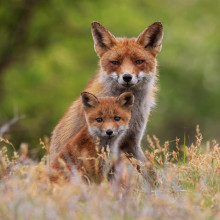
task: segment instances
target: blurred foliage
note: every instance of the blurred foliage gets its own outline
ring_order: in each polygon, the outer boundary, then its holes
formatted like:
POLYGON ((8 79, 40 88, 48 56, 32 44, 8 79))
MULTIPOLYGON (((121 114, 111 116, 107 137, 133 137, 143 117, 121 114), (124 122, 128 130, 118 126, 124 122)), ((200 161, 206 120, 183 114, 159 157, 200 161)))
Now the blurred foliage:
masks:
POLYGON ((79 95, 90 79, 96 72, 98 59, 93 48, 93 42, 90 29, 90 23, 95 20, 100 22, 116 36, 138 36, 149 24, 159 20, 163 23, 165 33, 162 52, 158 55, 160 76, 159 83, 160 89, 157 108, 153 112, 148 125, 148 133, 155 134, 163 140, 173 140, 177 136, 182 138, 185 131, 188 139, 192 138, 191 134, 196 124, 200 124, 204 137, 219 138, 220 122, 219 114, 220 110, 220 78, 219 69, 220 47, 219 16, 220 2, 204 0, 166 0, 162 1, 156 0, 120 0, 116 1, 98 0, 94 1, 88 0, 67 0, 63 1, 53 0, 44 1, 36 0, 3 0, 0 4, 0 79, 1 83, 0 94, 0 125, 12 118, 16 108, 20 114, 25 114, 27 118, 14 125, 7 137, 18 146, 22 142, 28 142, 31 147, 40 146, 39 139, 45 135, 50 136, 51 131, 61 118, 72 101, 79 95))

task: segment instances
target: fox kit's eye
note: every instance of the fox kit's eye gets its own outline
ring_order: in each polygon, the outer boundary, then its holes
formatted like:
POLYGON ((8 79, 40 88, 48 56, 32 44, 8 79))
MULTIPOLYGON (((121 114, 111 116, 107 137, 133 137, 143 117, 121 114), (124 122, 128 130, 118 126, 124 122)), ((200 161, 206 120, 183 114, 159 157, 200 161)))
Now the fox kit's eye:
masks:
POLYGON ((143 60, 136 60, 135 63, 137 65, 141 64, 145 61, 143 60))
POLYGON ((110 62, 114 65, 119 65, 121 63, 118 61, 112 61, 110 62))
POLYGON ((104 120, 101 118, 96 118, 96 121, 100 123, 101 122, 104 120))
POLYGON ((114 118, 115 121, 120 121, 121 118, 117 116, 115 117, 114 118))

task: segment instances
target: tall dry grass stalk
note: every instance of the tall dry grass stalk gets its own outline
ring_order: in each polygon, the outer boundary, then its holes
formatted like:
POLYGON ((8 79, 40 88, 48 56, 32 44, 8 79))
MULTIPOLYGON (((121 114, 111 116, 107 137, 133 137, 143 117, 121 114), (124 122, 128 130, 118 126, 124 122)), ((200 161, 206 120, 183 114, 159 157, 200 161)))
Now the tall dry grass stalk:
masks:
MULTIPOLYGON (((92 182, 88 184, 84 184, 80 176, 75 173, 69 182, 61 182, 53 184, 49 181, 48 174, 48 169, 45 156, 40 162, 33 162, 28 156, 28 152, 27 145, 22 145, 19 156, 15 151, 13 156, 10 159, 7 154, 7 146, 0 149, 0 220, 8 219, 13 220, 22 219, 92 219, 96 220, 109 219, 214 219, 220 219, 220 149, 219 145, 215 140, 211 142, 203 143, 201 133, 197 125, 195 142, 188 146, 180 145, 180 138, 175 140, 175 148, 171 147, 171 142, 166 142, 162 145, 156 136, 151 137, 147 135, 148 147, 149 151, 146 151, 146 155, 157 171, 158 175, 157 184, 156 188, 149 193, 146 189, 146 184, 142 177, 130 163, 125 160, 119 167, 117 172, 122 176, 126 172, 127 180, 126 185, 122 185, 120 181, 116 181, 110 184, 106 179, 99 185, 92 182), (185 163, 184 160, 184 148, 185 150, 185 163)), ((7 141, 0 139, 9 147, 7 141)), ((42 146, 47 146, 47 143, 41 142, 42 146)), ((108 161, 105 154, 102 159, 108 161)), ((138 162, 133 160, 134 165, 138 162)))

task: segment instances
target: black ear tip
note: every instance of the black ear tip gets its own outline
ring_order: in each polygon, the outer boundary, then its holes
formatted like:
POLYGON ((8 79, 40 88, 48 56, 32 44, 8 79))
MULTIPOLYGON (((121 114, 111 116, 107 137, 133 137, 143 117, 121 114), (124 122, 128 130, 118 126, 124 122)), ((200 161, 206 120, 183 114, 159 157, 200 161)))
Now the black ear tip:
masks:
POLYGON ((85 92, 81 92, 81 96, 83 96, 88 94, 90 93, 83 91, 85 92))
POLYGON ((158 21, 153 23, 150 25, 150 26, 161 29, 162 31, 163 27, 162 22, 158 21))
POLYGON ((91 27, 94 28, 98 26, 102 26, 101 25, 99 22, 95 21, 94 20, 91 24, 91 27))
POLYGON ((84 91, 82 92, 81 93, 81 98, 83 99, 87 98, 86 99, 90 97, 95 97, 96 99, 96 96, 88 92, 84 91))
POLYGON ((162 22, 160 21, 155 21, 157 22, 153 22, 155 23, 162 26, 162 22))

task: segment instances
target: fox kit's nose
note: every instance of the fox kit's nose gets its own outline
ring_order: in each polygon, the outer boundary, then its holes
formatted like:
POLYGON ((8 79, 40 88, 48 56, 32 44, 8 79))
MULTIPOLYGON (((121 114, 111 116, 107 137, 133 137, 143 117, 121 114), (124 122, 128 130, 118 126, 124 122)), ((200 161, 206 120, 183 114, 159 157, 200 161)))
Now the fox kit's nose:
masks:
POLYGON ((128 74, 124 74, 123 76, 123 80, 127 83, 131 81, 132 79, 132 75, 128 74))
POLYGON ((114 132, 110 129, 109 128, 106 132, 107 135, 111 136, 113 133, 114 132))

